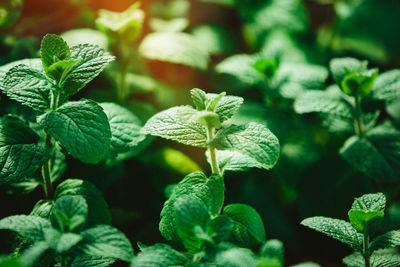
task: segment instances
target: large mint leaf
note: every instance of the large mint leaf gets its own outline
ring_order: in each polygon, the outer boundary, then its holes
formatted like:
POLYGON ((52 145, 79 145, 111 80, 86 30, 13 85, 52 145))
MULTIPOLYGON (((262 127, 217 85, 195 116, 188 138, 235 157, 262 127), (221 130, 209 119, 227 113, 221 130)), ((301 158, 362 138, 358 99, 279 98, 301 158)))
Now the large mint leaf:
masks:
POLYGON ((388 248, 400 246, 400 231, 398 230, 394 230, 388 232, 373 239, 374 240, 370 243, 369 250, 371 251, 375 251, 375 250, 388 248))
POLYGON ((372 89, 373 97, 376 99, 384 100, 390 102, 395 100, 400 97, 400 69, 394 69, 396 70, 391 70, 383 73, 378 76, 374 84, 372 89))
POLYGON ((207 140, 205 127, 201 123, 197 122, 196 118, 197 111, 191 107, 187 106, 178 106, 160 112, 156 114, 148 120, 142 129, 142 133, 158 136, 188 145, 203 147, 207 147, 207 140))
POLYGON ((126 109, 116 104, 112 103, 101 103, 100 105, 104 110, 108 118, 110 125, 112 137, 111 140, 111 150, 116 153, 120 153, 127 152, 136 147, 139 143, 145 139, 145 135, 141 134, 141 122, 133 113, 126 109))
POLYGON ((89 100, 72 101, 65 104, 53 111, 48 112, 39 117, 39 122, 48 134, 49 134, 62 144, 70 154, 85 163, 97 163, 105 157, 109 148, 111 140, 111 132, 107 117, 102 108, 94 102, 89 100))
POLYGON ((39 136, 23 122, 19 118, 8 116, 0 118, 0 183, 9 182, 14 182, 25 178, 31 175, 47 160, 49 153, 48 149, 43 145, 38 145, 39 136))
POLYGON ((353 118, 353 108, 350 103, 339 95, 333 94, 326 91, 312 90, 314 91, 308 91, 298 97, 295 102, 294 108, 297 113, 303 113, 318 112, 331 114, 342 118, 351 119, 353 118))
POLYGON ((139 53, 144 57, 148 59, 155 60, 164 61, 173 63, 186 65, 197 69, 204 70, 208 69, 209 59, 208 52, 200 46, 192 35, 180 32, 160 32, 156 33, 152 33, 147 35, 142 42, 139 48, 139 53))
POLYGON ((180 197, 187 195, 196 197, 202 200, 207 208, 211 215, 216 215, 223 204, 225 187, 224 186, 223 178, 216 174, 211 175, 209 179, 201 172, 195 172, 188 175, 179 183, 174 188, 171 196, 164 204, 163 208, 160 215, 161 219, 159 226, 161 234, 168 240, 179 240, 176 231, 175 213, 174 202, 180 197))
POLYGON ((279 142, 275 135, 263 125, 251 122, 246 125, 240 126, 232 125, 218 131, 212 143, 218 150, 225 150, 238 151, 252 158, 262 165, 263 169, 271 169, 276 163, 279 157, 280 151, 280 147, 279 142))
POLYGON ((72 68, 69 72, 67 78, 63 81, 62 87, 67 95, 72 95, 76 93, 80 90, 101 73, 104 69, 110 62, 114 60, 114 57, 109 54, 102 49, 96 46, 88 44, 81 44, 83 45, 78 45, 71 48, 71 60, 79 60, 72 68))
MULTIPOLYGON (((216 153, 218 161, 221 171, 244 171, 248 170, 252 168, 263 168, 263 164, 259 162, 253 158, 247 155, 237 151, 217 150, 216 153)), ((211 164, 210 154, 207 150, 206 153, 207 161, 211 164)))
POLYGON ((362 172, 372 178, 378 178, 385 180, 395 180, 399 178, 400 154, 400 132, 391 126, 381 125, 368 132, 365 139, 354 136, 348 139, 340 150, 341 154, 348 163, 356 169, 362 172))
POLYGON ((265 242, 266 236, 264 225, 262 220, 260 216, 257 211, 253 208, 247 205, 243 204, 231 204, 224 207, 223 214, 228 216, 232 219, 234 224, 230 240, 239 246, 251 248, 261 243, 265 242))
POLYGON ((86 200, 88 207, 88 212, 87 217, 86 228, 97 224, 110 224, 111 220, 111 216, 106 202, 103 197, 102 192, 94 185, 90 182, 85 180, 75 179, 67 179, 58 185, 55 191, 55 199, 68 195, 75 195, 82 196, 86 200))
POLYGON ((43 69, 41 61, 39 58, 34 58, 30 59, 25 59, 14 61, 10 63, 0 66, 0 90, 2 90, 4 91, 3 85, 3 81, 5 77, 7 72, 12 68, 19 65, 25 65, 32 69, 43 72, 43 69))
POLYGON ((325 217, 317 216, 315 217, 307 218, 301 222, 301 224, 315 230, 323 233, 329 236, 342 242, 347 244, 357 251, 362 251, 362 235, 355 230, 350 223, 342 220, 325 217))
POLYGON ((189 260, 185 256, 168 245, 166 244, 156 244, 151 246, 143 248, 142 251, 137 254, 133 259, 131 263, 131 267, 138 267, 159 266, 177 266, 184 265, 189 260))
POLYGON ((16 232, 22 236, 27 238, 33 242, 43 240, 43 230, 51 227, 50 222, 47 220, 37 216, 17 215, 13 216, 7 217, 0 220, 0 229, 5 229, 10 230, 16 232))
MULTIPOLYGON (((400 256, 396 251, 392 251, 382 250, 381 251, 377 251, 373 253, 370 257, 370 266, 377 267, 398 267, 400 264, 400 256)), ((359 253, 355 253, 348 256, 343 259, 343 263, 347 265, 349 267, 363 267, 365 266, 365 262, 363 256, 359 253)))
POLYGON ((8 97, 34 109, 35 110, 43 112, 50 108, 50 98, 51 90, 55 89, 54 83, 42 72, 31 68, 25 65, 19 65, 10 69, 7 73, 3 81, 3 85, 1 87, 8 97))
POLYGON ((118 259, 129 262, 133 256, 133 249, 131 244, 124 234, 115 228, 109 225, 102 225, 100 224, 81 232, 83 239, 82 243, 77 248, 85 254, 95 257, 102 257, 107 258, 118 259))

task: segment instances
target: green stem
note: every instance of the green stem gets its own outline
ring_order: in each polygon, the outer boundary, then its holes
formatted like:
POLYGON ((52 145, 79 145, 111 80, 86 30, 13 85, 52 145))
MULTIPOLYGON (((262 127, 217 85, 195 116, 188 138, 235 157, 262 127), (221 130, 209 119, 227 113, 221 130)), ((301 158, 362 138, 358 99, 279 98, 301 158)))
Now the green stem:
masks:
POLYGON ((367 230, 364 231, 363 246, 363 255, 365 263, 365 267, 370 267, 370 256, 368 251, 369 243, 369 236, 367 230))
POLYGON ((209 144, 207 148, 209 152, 210 156, 212 173, 214 173, 218 174, 222 176, 222 173, 219 167, 218 161, 216 155, 216 149, 209 143, 213 140, 214 136, 214 128, 213 128, 209 126, 207 128, 207 143, 209 144))
POLYGON ((356 114, 355 120, 356 122, 356 130, 357 134, 359 137, 363 137, 364 135, 363 125, 362 120, 362 116, 361 101, 359 93, 357 91, 357 93, 355 96, 356 114))
POLYGON ((117 92, 118 99, 122 101, 123 103, 126 99, 128 94, 127 90, 126 81, 126 76, 128 72, 128 68, 126 66, 122 66, 121 69, 120 74, 119 72, 118 82, 117 87, 118 85, 117 92))
MULTIPOLYGON (((53 189, 51 177, 51 164, 50 159, 43 164, 42 169, 43 187, 45 194, 46 199, 51 200, 53 196, 53 189)), ((52 91, 52 95, 50 109, 54 110, 58 107, 60 94, 57 92, 52 91)), ((47 146, 51 151, 53 147, 52 137, 48 134, 46 134, 45 141, 46 146, 47 146)))

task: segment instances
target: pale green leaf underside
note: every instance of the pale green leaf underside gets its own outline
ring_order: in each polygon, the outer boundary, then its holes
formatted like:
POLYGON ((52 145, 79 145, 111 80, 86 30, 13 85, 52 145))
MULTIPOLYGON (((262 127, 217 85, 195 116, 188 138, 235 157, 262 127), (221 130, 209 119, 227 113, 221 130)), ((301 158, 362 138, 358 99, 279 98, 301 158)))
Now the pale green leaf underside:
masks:
POLYGON ((110 125, 112 137, 111 140, 111 146, 113 151, 117 153, 121 153, 129 151, 137 146, 140 142, 144 140, 145 135, 141 134, 141 122, 133 113, 126 109, 116 104, 112 103, 101 103, 100 105, 103 109, 108 118, 110 125))
MULTIPOLYGON (((247 155, 237 151, 217 150, 216 153, 219 165, 222 171, 244 171, 248 170, 252 168, 263 168, 263 165, 253 158, 247 155)), ((209 152, 207 150, 206 154, 207 160, 211 164, 209 152)))
POLYGON ((294 108, 297 113, 303 113, 318 112, 331 114, 337 116, 348 119, 353 119, 353 109, 350 103, 349 103, 338 95, 331 94, 325 91, 314 90, 312 91, 308 91, 298 97, 295 102, 294 108))
POLYGON ((83 238, 83 242, 78 246, 79 250, 90 256, 99 257, 118 259, 129 262, 133 256, 133 249, 130 242, 122 232, 111 226, 107 225, 97 225, 89 229, 81 232, 83 238))
POLYGON ((238 151, 254 159, 265 169, 271 169, 276 163, 279 157, 280 151, 280 147, 279 142, 275 135, 267 129, 264 125, 251 122, 243 126, 232 125, 217 132, 216 136, 212 142, 217 149, 222 150, 238 151))
POLYGON ((148 120, 142 129, 143 133, 162 137, 163 138, 171 140, 188 145, 203 147, 206 147, 207 141, 205 127, 197 121, 195 116, 197 111, 189 106, 177 106, 158 113, 148 120))
POLYGON ((156 244, 152 246, 146 247, 134 257, 131 263, 131 267, 140 267, 161 266, 177 266, 182 265, 189 260, 182 254, 175 250, 167 244, 156 244))
POLYGON ((255 258, 251 250, 243 248, 235 247, 234 247, 217 254, 215 261, 218 267, 219 266, 238 266, 242 267, 249 266, 258 266, 255 258))
POLYGON ((377 99, 384 100, 390 102, 395 100, 400 97, 400 69, 394 69, 396 70, 391 70, 383 73, 378 76, 374 84, 372 89, 373 97, 377 99))
POLYGON ((180 32, 159 32, 148 34, 142 42, 139 48, 139 53, 144 57, 148 59, 155 60, 164 61, 172 63, 186 65, 197 69, 204 70, 208 69, 209 60, 209 56, 205 49, 204 49, 197 43, 195 38, 189 34, 180 32))
POLYGON ((31 129, 23 122, 17 118, 9 116, 6 116, 0 119, 0 183, 9 182, 14 182, 25 178, 33 174, 43 163, 48 157, 48 149, 43 145, 36 144, 40 139, 32 129, 31 129))
POLYGON ((54 111, 51 111, 39 117, 39 122, 48 134, 52 136, 63 145, 70 154, 85 163, 96 163, 103 159, 108 151, 111 140, 111 132, 107 117, 102 108, 93 101, 85 100, 81 101, 72 101, 63 105, 54 111))
POLYGON ((1 88, 9 98, 19 102, 36 110, 42 112, 46 111, 50 106, 50 96, 51 90, 55 88, 54 83, 42 72, 31 68, 25 65, 18 65, 8 71, 3 81, 3 85, 1 88))
POLYGON ((355 230, 350 223, 342 220, 324 217, 318 216, 314 217, 308 218, 302 221, 301 224, 315 230, 323 233, 331 237, 349 245, 356 251, 360 251, 362 246, 362 235, 355 230))
POLYGON ((0 220, 0 229, 5 229, 10 230, 16 232, 22 236, 27 238, 33 242, 43 240, 43 230, 46 228, 50 228, 51 226, 49 221, 43 218, 37 216, 21 215, 14 215, 16 216, 11 216, 4 218, 0 220))

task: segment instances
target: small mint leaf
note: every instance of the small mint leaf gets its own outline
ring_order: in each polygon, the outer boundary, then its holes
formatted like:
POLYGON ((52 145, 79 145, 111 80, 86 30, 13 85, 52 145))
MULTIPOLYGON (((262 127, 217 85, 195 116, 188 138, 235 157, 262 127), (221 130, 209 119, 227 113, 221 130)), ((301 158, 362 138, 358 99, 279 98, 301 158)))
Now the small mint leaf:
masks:
POLYGON ((334 79, 336 82, 336 84, 341 85, 343 80, 349 73, 354 72, 361 72, 367 70, 367 61, 359 61, 358 59, 354 58, 347 57, 345 58, 335 58, 331 60, 329 65, 334 79))
POLYGON ((78 232, 83 229, 86 221, 88 211, 88 207, 86 202, 84 198, 80 196, 65 195, 57 199, 54 206, 51 211, 50 218, 53 227, 63 232, 78 232))
POLYGON ((43 67, 46 73, 49 74, 48 69, 54 64, 60 61, 67 60, 71 59, 71 53, 69 48, 66 42, 62 38, 57 35, 53 34, 48 34, 42 39, 41 46, 41 55, 43 67))
POLYGON ((141 248, 141 252, 138 253, 133 259, 131 263, 131 267, 136 267, 159 266, 179 266, 184 264, 189 261, 187 257, 166 244, 157 244, 143 248, 141 248))
POLYGON ((191 93, 191 97, 195 105, 197 110, 200 111, 205 110, 206 106, 207 97, 206 93, 202 90, 197 88, 193 88, 190 92, 191 93))

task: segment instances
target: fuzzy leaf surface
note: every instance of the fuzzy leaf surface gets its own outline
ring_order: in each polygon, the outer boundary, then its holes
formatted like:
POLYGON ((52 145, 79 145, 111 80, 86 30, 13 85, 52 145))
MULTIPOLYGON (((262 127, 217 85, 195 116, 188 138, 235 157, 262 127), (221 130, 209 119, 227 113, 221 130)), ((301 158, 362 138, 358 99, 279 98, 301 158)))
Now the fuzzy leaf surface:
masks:
POLYGON ((65 104, 53 111, 46 113, 39 117, 39 122, 48 134, 49 134, 62 144, 70 154, 85 163, 96 163, 103 159, 108 151, 111 140, 111 132, 107 117, 102 108, 94 102, 89 100, 71 101, 65 104))
POLYGON ((0 119, 0 183, 13 182, 23 179, 33 174, 43 163, 47 159, 49 155, 48 149, 43 145, 38 145, 39 136, 23 122, 18 118, 9 116, 5 116, 0 119))
POLYGON ((398 230, 392 230, 373 239, 373 240, 370 244, 369 249, 370 251, 374 251, 379 249, 383 249, 387 248, 400 246, 400 231, 398 230))
POLYGON ((156 114, 148 120, 142 129, 143 133, 157 136, 188 145, 203 147, 207 147, 207 141, 205 127, 200 123, 196 121, 196 117, 197 111, 191 107, 187 106, 178 106, 160 112, 156 114))
POLYGON ((242 126, 232 125, 218 131, 212 143, 217 149, 222 150, 238 151, 254 159, 265 169, 271 169, 276 163, 279 157, 280 151, 280 146, 277 137, 268 129, 264 125, 252 122, 242 126))
POLYGON ((350 223, 342 220, 325 217, 317 216, 315 217, 307 218, 301 222, 301 224, 315 230, 323 233, 331 237, 340 241, 347 244, 357 251, 361 251, 362 247, 362 235, 355 230, 350 223))
POLYGON ((34 242, 43 240, 43 230, 52 227, 49 221, 40 217, 36 216, 22 215, 14 215, 16 216, 11 216, 4 218, 0 220, 0 229, 4 229, 16 232, 20 235, 29 239, 34 242))
POLYGON ((372 90, 373 94, 373 98, 386 101, 391 102, 395 100, 399 97, 400 97, 400 69, 394 69, 396 70, 391 70, 383 73, 378 76, 374 84, 372 90))

